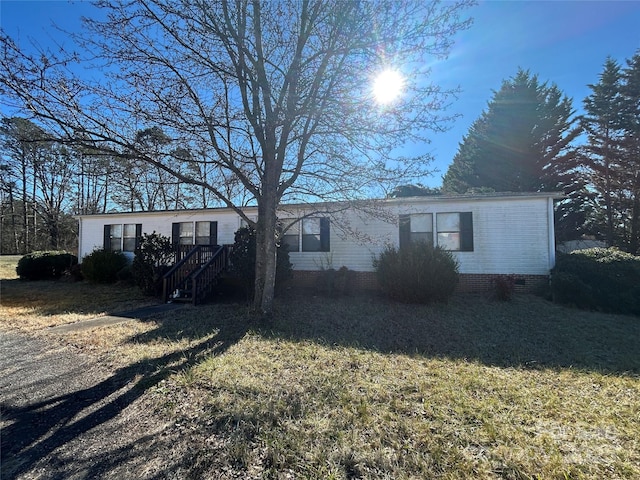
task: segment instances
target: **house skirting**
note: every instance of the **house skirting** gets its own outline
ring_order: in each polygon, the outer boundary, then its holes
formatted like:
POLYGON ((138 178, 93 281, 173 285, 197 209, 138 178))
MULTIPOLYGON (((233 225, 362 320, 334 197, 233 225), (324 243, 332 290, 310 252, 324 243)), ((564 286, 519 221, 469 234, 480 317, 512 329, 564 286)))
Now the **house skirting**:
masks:
MULTIPOLYGON (((550 276, 544 275, 524 275, 516 274, 510 275, 488 274, 459 274, 459 282, 456 291, 462 293, 485 293, 494 290, 496 278, 512 276, 516 293, 535 293, 548 284, 550 276)), ((349 271, 348 275, 347 288, 352 291, 375 291, 380 289, 374 272, 365 272, 349 271)), ((320 288, 324 285, 323 278, 325 271, 293 271, 293 277, 292 286, 309 289, 320 288)))

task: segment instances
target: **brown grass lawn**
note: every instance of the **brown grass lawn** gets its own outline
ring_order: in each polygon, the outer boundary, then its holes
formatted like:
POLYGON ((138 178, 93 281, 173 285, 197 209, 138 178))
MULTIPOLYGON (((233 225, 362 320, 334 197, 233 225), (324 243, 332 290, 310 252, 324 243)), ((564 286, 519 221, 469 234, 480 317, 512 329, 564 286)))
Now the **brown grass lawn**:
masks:
POLYGON ((483 296, 457 296, 447 305, 419 306, 397 304, 371 297, 330 298, 293 295, 278 299, 275 314, 268 323, 253 319, 243 304, 221 303, 186 308, 142 322, 133 322, 61 336, 46 332, 49 325, 79 321, 114 310, 125 310, 147 301, 131 288, 55 282, 21 282, 10 276, 8 267, 2 266, 1 328, 26 331, 86 350, 115 367, 139 363, 141 377, 147 376, 146 392, 160 415, 175 419, 184 428, 195 458, 190 475, 194 478, 301 478, 308 479, 387 478, 497 479, 640 478, 640 318, 566 309, 533 296, 518 296, 510 303, 495 302, 483 296))

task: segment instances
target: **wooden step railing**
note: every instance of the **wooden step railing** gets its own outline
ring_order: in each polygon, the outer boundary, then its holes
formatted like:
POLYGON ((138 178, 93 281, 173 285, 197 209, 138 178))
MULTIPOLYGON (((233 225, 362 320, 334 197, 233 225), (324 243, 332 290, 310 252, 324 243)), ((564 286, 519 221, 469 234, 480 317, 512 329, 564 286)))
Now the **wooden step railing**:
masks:
MULTIPOLYGON (((176 258, 177 262, 163 277, 163 301, 168 302, 171 298, 185 288, 186 284, 190 281, 193 276, 198 274, 204 265, 212 263, 216 265, 220 270, 217 275, 226 267, 227 256, 225 247, 214 245, 203 245, 189 246, 179 245, 176 251, 176 258), (224 264, 211 261, 221 255, 224 260, 224 264)), ((206 284, 210 277, 207 276, 202 284, 206 284)), ((196 298, 193 302, 198 302, 196 298)))
POLYGON ((229 246, 220 246, 219 248, 206 263, 202 265, 200 269, 191 276, 191 280, 192 302, 194 306, 200 303, 210 294, 212 289, 216 285, 219 278, 222 273, 227 267, 230 250, 229 246))

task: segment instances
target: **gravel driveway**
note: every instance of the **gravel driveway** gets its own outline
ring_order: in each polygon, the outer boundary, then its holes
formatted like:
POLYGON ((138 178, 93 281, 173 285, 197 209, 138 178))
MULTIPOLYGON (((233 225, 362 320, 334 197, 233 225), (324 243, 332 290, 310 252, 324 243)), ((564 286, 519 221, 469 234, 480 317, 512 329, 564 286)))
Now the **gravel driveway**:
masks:
MULTIPOLYGON (((110 371, 91 358, 75 351, 70 347, 62 347, 38 338, 0 331, 1 479, 105 479, 142 478, 148 479, 185 478, 190 470, 190 448, 179 441, 181 435, 175 422, 155 418, 151 402, 141 386, 139 373, 131 367, 110 371)), ((151 375, 144 375, 145 387, 161 381, 151 375)))

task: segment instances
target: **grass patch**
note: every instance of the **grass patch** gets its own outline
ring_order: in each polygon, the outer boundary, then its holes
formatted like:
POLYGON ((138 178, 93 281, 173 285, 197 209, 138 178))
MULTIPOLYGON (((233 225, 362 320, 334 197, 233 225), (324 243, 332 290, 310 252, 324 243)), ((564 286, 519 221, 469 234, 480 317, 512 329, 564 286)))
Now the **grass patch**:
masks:
POLYGON ((636 446, 639 384, 637 380, 577 372, 498 368, 461 360, 435 359, 412 355, 388 354, 351 347, 338 347, 307 341, 279 341, 251 333, 223 356, 213 357, 193 367, 188 389, 191 393, 189 405, 199 397, 199 424, 215 432, 225 431, 228 443, 223 453, 231 464, 243 469, 262 468, 265 476, 276 478, 287 470, 302 478, 561 478, 632 478, 640 473, 637 467, 640 457, 636 446))
POLYGON ((2 255, 0 258, 0 279, 5 280, 14 279, 18 278, 16 271, 17 264, 22 256, 18 255, 2 255))
POLYGON ((20 256, 0 256, 0 277, 1 281, 0 300, 0 324, 8 328, 35 333, 41 332, 44 328, 68 323, 72 323, 101 316, 111 312, 130 310, 145 305, 156 303, 154 299, 144 297, 136 287, 117 285, 97 285, 86 282, 69 282, 64 279, 58 280, 26 281, 21 280, 16 276, 15 268, 20 256))
MULTIPOLYGON (((636 317, 572 310, 529 296, 516 296, 513 302, 494 302, 482 297, 458 296, 447 305, 421 306, 401 305, 374 298, 325 299, 293 297, 279 299, 269 325, 254 322, 243 304, 216 304, 185 308, 145 321, 110 326, 56 338, 91 352, 120 369, 140 364, 141 386, 159 414, 171 420, 194 455, 185 476, 219 478, 295 478, 318 479, 383 478, 504 479, 581 478, 640 478, 640 355, 640 320, 636 317)), ((53 317, 95 312, 135 298, 135 290, 49 282, 4 282, 1 325, 42 333, 53 317), (34 307, 20 304, 32 296, 39 299, 34 307), (20 318, 7 324, 7 308, 20 318)))
MULTIPOLYGON (((190 431, 201 434, 200 467, 209 472, 231 469, 242 471, 244 475, 268 478, 495 478, 522 479, 545 478, 635 478, 639 477, 640 359, 636 353, 640 338, 640 322, 634 317, 586 313, 560 307, 534 297, 523 296, 510 303, 495 302, 479 297, 463 296, 447 305, 407 306, 370 298, 281 300, 270 326, 249 325, 247 333, 225 351, 204 357, 154 390, 160 410, 190 431)), ((224 317, 224 311, 213 305, 201 309, 203 316, 224 317)))

